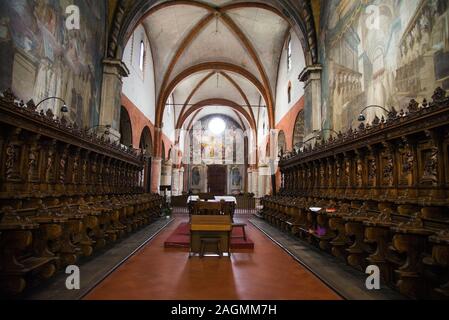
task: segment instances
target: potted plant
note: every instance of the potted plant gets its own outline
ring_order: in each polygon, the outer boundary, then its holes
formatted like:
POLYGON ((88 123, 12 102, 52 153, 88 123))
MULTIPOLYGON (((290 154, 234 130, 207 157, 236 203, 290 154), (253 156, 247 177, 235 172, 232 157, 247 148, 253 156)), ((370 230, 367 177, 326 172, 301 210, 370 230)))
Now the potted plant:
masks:
POLYGON ((170 207, 166 206, 164 206, 163 208, 162 206, 161 213, 161 217, 166 217, 168 219, 170 218, 172 213, 172 209, 170 207))

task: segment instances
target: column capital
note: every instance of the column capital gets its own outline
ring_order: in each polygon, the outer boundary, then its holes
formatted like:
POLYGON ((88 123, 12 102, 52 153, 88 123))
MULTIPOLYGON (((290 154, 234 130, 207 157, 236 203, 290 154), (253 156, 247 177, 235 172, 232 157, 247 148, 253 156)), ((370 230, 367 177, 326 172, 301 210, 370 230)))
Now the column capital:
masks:
POLYGON ((111 138, 118 141, 120 140, 120 135, 119 131, 120 127, 120 97, 123 83, 122 78, 128 76, 130 72, 124 63, 120 60, 107 58, 102 60, 103 66, 103 74, 101 92, 101 99, 99 119, 99 125, 111 125, 110 134, 111 138))
POLYGON ((122 61, 118 59, 105 58, 102 62, 104 68, 104 72, 110 74, 114 74, 120 77, 128 77, 130 73, 130 72, 125 63, 122 61))
POLYGON ((321 82, 321 78, 322 66, 319 64, 314 64, 308 66, 303 69, 299 76, 299 80, 304 83, 304 95, 306 103, 311 110, 309 114, 305 119, 305 133, 308 134, 316 130, 321 130, 322 120, 321 82))
POLYGON ((157 163, 155 162, 162 164, 162 158, 160 157, 153 157, 152 160, 153 163, 157 163))
POLYGON ((304 82, 306 86, 312 80, 319 80, 321 79, 321 75, 322 67, 320 64, 312 64, 314 65, 307 66, 302 70, 298 77, 299 81, 304 82))

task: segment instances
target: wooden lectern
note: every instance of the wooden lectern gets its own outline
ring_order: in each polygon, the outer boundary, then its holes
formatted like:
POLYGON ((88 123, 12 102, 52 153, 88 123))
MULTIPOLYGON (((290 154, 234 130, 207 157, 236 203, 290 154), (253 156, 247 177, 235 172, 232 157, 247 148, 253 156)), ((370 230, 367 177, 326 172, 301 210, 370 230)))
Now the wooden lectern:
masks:
POLYGON ((221 256, 223 252, 227 252, 230 258, 230 236, 232 229, 231 217, 228 215, 194 215, 191 217, 190 232, 190 250, 189 257, 196 254, 202 254, 206 249, 209 253, 212 245, 216 251, 217 249, 220 256, 221 256))

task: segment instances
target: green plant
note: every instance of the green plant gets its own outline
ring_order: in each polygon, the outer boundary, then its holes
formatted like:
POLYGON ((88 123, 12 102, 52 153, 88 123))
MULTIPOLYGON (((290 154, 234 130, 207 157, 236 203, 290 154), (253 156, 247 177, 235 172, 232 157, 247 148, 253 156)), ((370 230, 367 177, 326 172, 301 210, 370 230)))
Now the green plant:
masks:
POLYGON ((172 209, 169 207, 163 207, 161 211, 161 216, 170 216, 172 212, 172 209))

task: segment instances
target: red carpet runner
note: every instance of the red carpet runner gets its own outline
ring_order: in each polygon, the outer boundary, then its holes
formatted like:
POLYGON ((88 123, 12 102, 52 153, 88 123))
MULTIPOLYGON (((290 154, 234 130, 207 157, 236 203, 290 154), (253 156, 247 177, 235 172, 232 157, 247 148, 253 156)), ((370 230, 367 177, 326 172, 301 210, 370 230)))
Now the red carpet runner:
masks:
MULTIPOLYGON (((180 224, 177 228, 167 239, 164 243, 164 247, 176 247, 189 248, 190 240, 190 235, 189 224, 184 222, 180 224)), ((242 228, 238 227, 232 230, 231 237, 231 249, 254 249, 254 243, 249 238, 243 239, 243 233, 242 228)))

